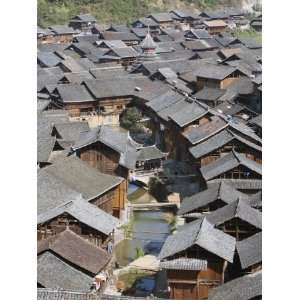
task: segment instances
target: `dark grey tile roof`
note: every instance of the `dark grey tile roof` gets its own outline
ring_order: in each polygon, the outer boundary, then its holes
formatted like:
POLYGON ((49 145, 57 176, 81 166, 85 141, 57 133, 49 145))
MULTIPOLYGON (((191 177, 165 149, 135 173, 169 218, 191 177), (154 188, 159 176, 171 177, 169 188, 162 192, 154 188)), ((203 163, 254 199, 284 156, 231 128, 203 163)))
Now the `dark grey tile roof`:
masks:
POLYGON ((249 202, 252 207, 260 209, 261 207, 262 209, 262 192, 260 191, 254 194, 249 196, 249 202))
POLYGON ((164 78, 169 79, 177 78, 177 74, 170 68, 169 67, 165 67, 163 68, 159 68, 158 71, 164 78))
POLYGON ((41 51, 37 53, 37 57, 38 61, 42 66, 47 67, 54 67, 58 65, 61 61, 62 59, 58 57, 55 53, 51 52, 50 52, 41 51))
POLYGON ((166 155, 166 154, 162 152, 154 145, 155 146, 142 147, 142 148, 138 150, 137 157, 137 161, 145 161, 155 159, 161 159, 165 157, 166 155))
POLYGON ((101 299, 94 294, 84 292, 68 291, 67 291, 56 289, 38 288, 37 291, 37 300, 99 300, 101 299))
POLYGON ((212 212, 207 216, 208 221, 213 224, 217 226, 221 225, 225 222, 233 219, 238 218, 246 222, 259 229, 262 229, 262 216, 261 212, 256 209, 252 208, 246 200, 239 199, 233 202, 232 202, 227 205, 212 212))
POLYGON ((213 116, 210 122, 204 124, 198 127, 193 128, 184 133, 183 136, 192 144, 196 144, 209 137, 217 133, 228 126, 227 122, 225 121, 221 118, 217 116, 213 116))
POLYGON ((199 271, 200 270, 207 270, 207 262, 208 261, 204 260, 189 258, 179 258, 174 260, 164 261, 160 262, 160 266, 162 269, 175 270, 195 270, 199 271))
POLYGON ((94 78, 91 73, 87 71, 82 71, 84 72, 74 73, 65 73, 64 76, 67 81, 72 84, 80 84, 86 80, 94 79, 94 78))
POLYGON ((199 91, 195 94, 193 96, 200 100, 215 101, 221 97, 225 92, 225 91, 220 89, 208 87, 205 87, 199 91))
POLYGON ((202 78, 211 79, 222 80, 236 71, 236 68, 234 67, 227 66, 223 65, 219 65, 211 64, 208 63, 204 65, 197 70, 196 75, 197 77, 202 78))
POLYGON ((141 40, 133 33, 129 32, 117 32, 109 31, 105 31, 101 33, 103 37, 104 40, 114 40, 131 41, 137 41, 141 40))
POLYGON ((70 44, 51 43, 47 43, 49 44, 39 44, 38 46, 38 50, 40 51, 53 52, 58 51, 62 51, 66 49, 70 44))
POLYGON ((57 86, 57 91, 60 96, 61 101, 65 103, 72 102, 85 102, 94 101, 94 99, 92 96, 85 87, 84 85, 76 84, 61 84, 57 86))
POLYGON ((240 277, 236 279, 230 281, 217 287, 210 290, 208 300, 249 300, 253 299, 262 295, 262 272, 258 270, 258 272, 240 277))
POLYGON ((43 136, 38 136, 37 143, 37 162, 48 162, 49 159, 52 151, 53 151, 56 140, 56 138, 52 136, 48 136, 42 137, 43 136))
POLYGON ((131 30, 137 37, 141 39, 145 37, 147 35, 148 29, 146 28, 131 28, 131 30))
POLYGON ((231 185, 236 189, 241 190, 261 190, 262 188, 262 180, 260 179, 254 180, 256 179, 215 179, 210 181, 211 183, 216 182, 220 182, 222 181, 227 183, 231 185))
POLYGON ((156 111, 157 115, 158 116, 163 119, 163 120, 168 121, 172 115, 177 113, 179 111, 183 110, 188 104, 188 102, 184 100, 181 100, 171 104, 167 107, 158 111, 156 111))
POLYGON ((58 123, 54 125, 60 137, 59 141, 63 140, 64 142, 68 142, 73 143, 79 139, 80 135, 82 132, 86 132, 90 130, 88 123, 89 122, 68 122, 64 123, 58 123))
POLYGON ((182 42, 182 43, 186 49, 189 49, 195 51, 207 50, 210 49, 217 48, 220 46, 212 39, 202 39, 200 40, 194 40, 186 41, 182 42))
POLYGON ((158 25, 157 21, 156 23, 152 18, 146 17, 142 17, 144 18, 139 18, 138 20, 133 23, 134 25, 137 21, 138 22, 142 24, 146 27, 157 27, 158 25))
POLYGON ((123 132, 117 131, 112 128, 108 126, 101 126, 95 128, 88 132, 82 134, 79 140, 72 147, 73 150, 75 150, 97 142, 103 143, 120 154, 119 164, 129 169, 134 169, 136 161, 137 155, 136 149, 134 143, 127 132, 123 132))
POLYGON ((162 110, 165 109, 171 105, 183 100, 184 100, 184 96, 174 91, 170 90, 167 91, 167 92, 157 97, 153 100, 145 104, 147 106, 151 108, 155 111, 157 112, 162 110))
POLYGON ((262 169, 261 165, 252 160, 248 159, 244 154, 240 154, 233 151, 228 154, 203 167, 200 170, 205 180, 210 180, 222 174, 235 168, 240 165, 242 165, 246 167, 252 171, 260 175, 262 174, 262 169))
POLYGON ((138 53, 131 47, 125 47, 121 48, 113 48, 103 56, 110 55, 111 51, 112 51, 113 52, 119 57, 122 58, 133 58, 138 56, 138 53))
POLYGON ((242 269, 245 269, 249 267, 262 262, 262 232, 260 232, 246 239, 237 242, 236 246, 240 261, 242 269))
POLYGON ((152 14, 148 17, 152 17, 155 21, 159 23, 162 22, 171 22, 174 20, 171 17, 169 13, 155 13, 153 14, 152 14))
POLYGON ((65 25, 53 25, 48 28, 56 34, 74 34, 77 32, 72 29, 72 28, 65 25))
POLYGON ((224 129, 201 143, 197 144, 197 145, 190 148, 189 147, 189 151, 193 156, 193 157, 197 159, 225 145, 229 142, 233 140, 233 135, 228 130, 224 129))
POLYGON ((250 119, 248 123, 251 124, 255 125, 262 128, 262 115, 259 115, 255 117, 251 119, 250 119))
POLYGON ((190 32, 198 39, 209 39, 213 37, 207 32, 209 31, 202 29, 201 29, 191 29, 190 32))
POLYGON ((122 178, 101 173, 96 169, 92 167, 87 163, 78 158, 73 156, 65 157, 56 160, 55 163, 43 169, 49 173, 59 179, 64 183, 74 190, 81 194, 87 200, 91 200, 99 196, 108 191, 122 182, 123 180, 122 178))
POLYGON ((68 229, 48 238, 38 241, 37 247, 37 251, 38 255, 47 251, 50 251, 56 255, 62 258, 66 261, 74 266, 78 267, 94 275, 98 274, 108 263, 110 259, 110 255, 104 250, 96 246, 85 239, 81 237, 72 231, 68 229))
POLYGON ((183 199, 183 200, 178 211, 178 215, 182 215, 192 211, 199 208, 204 207, 215 201, 220 200, 227 204, 231 203, 239 198, 247 198, 246 194, 241 193, 228 184, 222 182, 209 184, 206 190, 202 191, 191 196, 183 199))
POLYGON ((109 214, 90 203, 85 200, 79 198, 71 201, 47 210, 45 212, 38 215, 38 224, 44 223, 55 218, 64 213, 66 213, 72 216, 82 223, 98 231, 108 235, 112 232, 119 223, 118 219, 109 214))
POLYGON ((46 288, 59 289, 78 291, 86 292, 90 291, 90 286, 91 288, 93 282, 93 278, 80 271, 76 269, 72 266, 66 263, 52 253, 48 251, 38 256, 37 262, 37 282, 46 288))
POLYGON ((241 136, 237 134, 235 134, 229 130, 225 129, 220 132, 204 141, 190 148, 189 151, 196 159, 200 158, 205 155, 222 147, 228 143, 236 139, 237 140, 242 143, 258 151, 262 151, 261 146, 257 145, 241 136))
POLYGON ((187 225, 181 230, 174 234, 169 236, 165 242, 163 246, 159 255, 159 259, 161 260, 184 250, 190 247, 195 244, 204 249, 232 263, 234 254, 235 246, 235 238, 232 237, 215 228, 205 218, 191 224, 191 223, 187 225))
POLYGON ((81 194, 73 189, 63 182, 58 178, 49 173, 44 168, 38 170, 37 177, 37 213, 40 214, 45 213, 45 212, 63 204, 70 201, 81 198, 81 194))
MULTIPOLYGON (((37 295, 37 300, 149 300, 149 297, 139 297, 123 296, 109 295, 93 293, 79 292, 62 290, 54 289, 38 288, 37 295)), ((150 299, 155 300, 162 300, 164 299, 153 297, 150 299)))
POLYGON ((196 102, 190 103, 186 101, 186 104, 182 109, 171 115, 170 114, 170 119, 174 121, 175 123, 181 127, 183 127, 194 121, 199 119, 204 116, 208 113, 208 109, 199 103, 196 102))

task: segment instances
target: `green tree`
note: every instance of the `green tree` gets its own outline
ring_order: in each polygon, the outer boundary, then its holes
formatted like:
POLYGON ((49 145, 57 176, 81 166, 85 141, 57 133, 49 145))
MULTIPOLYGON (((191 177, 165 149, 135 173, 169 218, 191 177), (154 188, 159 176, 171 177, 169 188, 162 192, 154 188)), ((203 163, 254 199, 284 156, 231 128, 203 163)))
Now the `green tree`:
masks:
POLYGON ((120 120, 120 125, 124 128, 130 131, 135 133, 140 132, 142 131, 142 127, 138 122, 141 120, 142 116, 138 109, 134 107, 130 108, 129 108, 125 111, 120 120))
POLYGON ((151 177, 148 184, 149 192, 152 196, 153 196, 160 202, 165 202, 167 199, 168 193, 165 185, 160 178, 156 177, 151 177))

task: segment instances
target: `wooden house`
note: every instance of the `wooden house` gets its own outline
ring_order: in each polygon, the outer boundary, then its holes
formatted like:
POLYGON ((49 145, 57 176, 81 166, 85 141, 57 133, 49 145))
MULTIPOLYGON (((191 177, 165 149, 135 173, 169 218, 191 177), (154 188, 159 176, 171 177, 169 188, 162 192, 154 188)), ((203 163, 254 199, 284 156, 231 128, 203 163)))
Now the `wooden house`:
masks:
POLYGON ((45 44, 54 42, 54 33, 50 30, 46 28, 45 29, 38 26, 37 29, 37 43, 40 44, 45 44))
POLYGON ((223 20, 208 20, 203 22, 205 26, 205 28, 209 33, 213 35, 222 33, 226 31, 228 26, 223 20))
POLYGON ((148 29, 148 27, 152 35, 156 35, 159 34, 160 30, 160 27, 158 23, 153 19, 149 17, 143 17, 145 18, 141 18, 135 21, 130 25, 135 28, 143 28, 148 29))
POLYGON ((255 180, 261 180, 262 176, 262 165, 248 158, 245 154, 238 153, 233 150, 227 154, 200 168, 203 178, 207 181, 214 179, 220 178, 224 179, 255 180))
MULTIPOLYGON (((231 123, 224 128, 208 135, 207 138, 197 143, 193 144, 194 145, 188 149, 191 154, 191 158, 196 166, 203 167, 209 164, 225 155, 233 150, 245 154, 246 158, 250 159, 260 164, 262 159, 262 154, 261 139, 252 132, 248 131, 246 126, 242 126, 241 125, 239 129, 234 123, 232 128, 231 123)), ((208 133, 207 128, 208 130, 210 124, 208 123, 198 128, 200 131, 208 133)), ((197 130, 194 130, 194 134, 199 133, 197 130)), ((190 138, 191 137, 191 133, 187 136, 190 138)))
POLYGON ((196 72, 196 80, 197 90, 200 90, 205 87, 208 87, 220 89, 225 89, 229 86, 234 82, 238 80, 243 73, 236 68, 222 65, 206 64, 196 72))
POLYGON ((160 262, 161 267, 167 270, 168 283, 171 291, 171 299, 178 300, 182 299, 197 300, 207 299, 209 290, 223 283, 224 281, 224 272, 227 264, 233 262, 235 247, 235 239, 219 230, 215 228, 204 218, 194 223, 185 225, 176 233, 169 236, 165 242, 159 255, 160 262))
POLYGON ((41 203, 41 211, 37 211, 43 212, 47 209, 54 208, 57 204, 61 204, 65 203, 66 196, 64 192, 66 190, 71 190, 70 195, 75 195, 77 197, 72 200, 79 198, 78 193, 84 199, 95 205, 106 212, 118 218, 120 218, 124 209, 126 198, 126 182, 121 178, 101 173, 96 169, 92 167, 87 163, 73 156, 57 158, 53 164, 38 171, 38 186, 40 190, 38 193, 41 203), (55 185, 60 186, 61 190, 57 189, 55 185), (52 198, 56 198, 55 202, 52 198))
POLYGON ((100 126, 82 135, 80 139, 72 146, 72 151, 76 152, 76 155, 93 167, 106 174, 121 176, 127 180, 129 176, 130 170, 134 170, 136 165, 137 151, 136 153, 135 143, 129 136, 128 132, 123 132, 117 131, 108 126, 100 126))
POLYGON ((154 145, 153 146, 143 147, 137 150, 136 167, 135 171, 138 172, 153 172, 153 171, 161 169, 163 160, 166 159, 166 154, 162 152, 154 145))
POLYGON ((259 200, 257 194, 256 197, 245 194, 237 190, 229 184, 224 182, 215 182, 207 185, 207 189, 198 193, 192 195, 183 199, 177 214, 185 218, 187 222, 193 221, 204 214, 214 211, 227 205, 239 199, 243 199, 253 207, 259 206, 259 200))
POLYGON ((260 211, 254 208, 252 208, 247 200, 242 198, 238 198, 238 199, 206 215, 207 220, 217 228, 230 235, 236 238, 237 241, 240 241, 249 237, 259 232, 261 232, 262 228, 262 215, 260 211))
POLYGON ((107 270, 111 255, 105 251, 93 245, 68 229, 54 236, 38 242, 37 249, 37 275, 38 287, 42 288, 53 289, 59 288, 64 290, 83 291, 87 292, 93 290, 94 277, 99 273, 107 270))
POLYGON ((124 42, 127 46, 132 46, 137 45, 140 41, 140 39, 133 33, 129 31, 127 32, 123 32, 107 31, 103 31, 102 33, 101 31, 100 37, 105 40, 120 40, 124 42))
POLYGON ((78 15, 77 15, 72 18, 71 19, 69 23, 69 27, 71 27, 75 30, 86 31, 90 29, 96 24, 96 18, 89 14, 80 14, 78 15))
POLYGON ((173 25, 173 20, 170 14, 168 13, 155 13, 148 16, 148 18, 150 18, 156 22, 161 28, 165 28, 169 27, 173 25))
POLYGON ((169 13, 169 14, 174 21, 180 23, 188 24, 192 26, 192 25, 201 19, 200 16, 199 16, 195 13, 186 12, 181 10, 171 10, 169 13))
POLYGON ((79 198, 48 210, 38 215, 37 236, 39 241, 49 237, 54 236, 62 232, 67 228, 73 232, 74 232, 86 240, 100 248, 106 249, 109 241, 113 241, 113 234, 116 227, 119 223, 118 219, 117 219, 110 214, 106 212, 85 200, 79 198))
POLYGON ((74 29, 64 25, 53 25, 49 27, 49 29, 53 34, 51 41, 51 43, 61 43, 66 44, 72 42, 73 38, 76 33, 76 32, 74 29))

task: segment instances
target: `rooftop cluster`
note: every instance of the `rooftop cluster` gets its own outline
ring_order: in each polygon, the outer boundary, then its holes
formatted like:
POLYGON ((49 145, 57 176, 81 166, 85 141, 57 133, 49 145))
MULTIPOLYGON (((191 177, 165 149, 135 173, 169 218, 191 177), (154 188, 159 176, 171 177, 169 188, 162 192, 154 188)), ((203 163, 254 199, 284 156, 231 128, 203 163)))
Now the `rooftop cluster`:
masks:
POLYGON ((93 16, 86 14, 73 17, 67 25, 57 25, 37 31, 38 51, 37 55, 38 77, 37 87, 38 189, 38 220, 37 224, 38 242, 38 299, 132 299, 102 294, 113 270, 113 255, 116 242, 115 232, 126 218, 128 182, 147 172, 162 174, 164 169, 168 194, 179 193, 181 203, 176 215, 185 221, 165 242, 158 257, 161 269, 166 269, 171 299, 234 299, 239 300, 261 299, 262 173, 262 68, 261 45, 257 40, 236 37, 233 32, 236 28, 261 30, 261 15, 249 21, 244 12, 230 9, 223 11, 207 11, 197 14, 175 10, 165 13, 156 13, 136 20, 130 26, 114 24, 106 27, 98 23, 93 16), (130 107, 135 107, 141 115, 141 123, 147 123, 144 134, 150 134, 152 143, 146 142, 119 126, 121 118, 130 107), (166 176, 166 170, 172 163, 174 173, 166 176), (180 175, 187 170, 194 178, 180 175))

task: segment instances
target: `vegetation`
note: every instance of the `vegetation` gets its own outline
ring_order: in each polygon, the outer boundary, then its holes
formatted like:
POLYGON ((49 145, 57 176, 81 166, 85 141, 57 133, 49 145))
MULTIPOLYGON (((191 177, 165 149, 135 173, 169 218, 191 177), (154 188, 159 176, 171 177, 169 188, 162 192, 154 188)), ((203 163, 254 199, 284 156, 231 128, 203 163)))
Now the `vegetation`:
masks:
POLYGON ((143 247, 136 247, 136 254, 135 259, 137 259, 144 256, 145 254, 142 248, 143 247))
POLYGON ((219 4, 233 3, 229 0, 38 0, 38 26, 45 27, 55 24, 64 24, 68 23, 69 19, 75 15, 81 13, 90 13, 95 16, 99 23, 108 24, 112 23, 121 24, 128 24, 140 17, 146 16, 154 12, 165 11, 175 7, 184 8, 200 9, 213 7, 219 4))
POLYGON ((151 177, 148 184, 149 189, 149 193, 158 200, 158 201, 163 202, 167 200, 168 193, 166 187, 166 185, 157 177, 151 177))
POLYGON ((262 41, 262 33, 260 32, 258 32, 253 29, 249 29, 247 30, 237 30, 233 33, 234 35, 235 36, 239 38, 252 38, 256 40, 257 42, 261 43, 262 41))
POLYGON ((142 116, 138 109, 134 107, 130 108, 129 108, 125 111, 120 120, 120 125, 124 128, 128 130, 132 133, 138 133, 143 131, 142 128, 142 127, 138 122, 141 120, 142 116))

